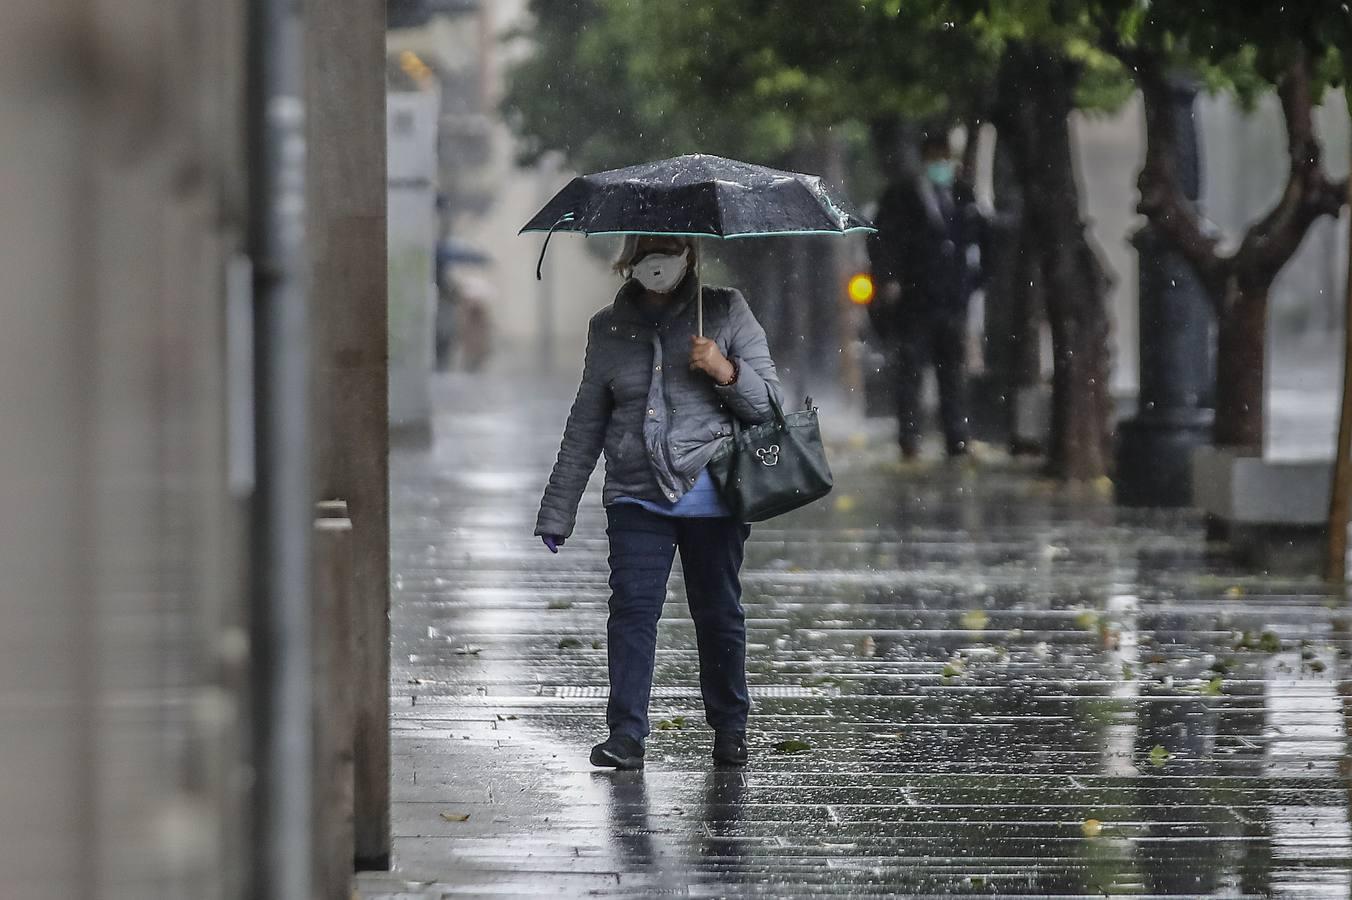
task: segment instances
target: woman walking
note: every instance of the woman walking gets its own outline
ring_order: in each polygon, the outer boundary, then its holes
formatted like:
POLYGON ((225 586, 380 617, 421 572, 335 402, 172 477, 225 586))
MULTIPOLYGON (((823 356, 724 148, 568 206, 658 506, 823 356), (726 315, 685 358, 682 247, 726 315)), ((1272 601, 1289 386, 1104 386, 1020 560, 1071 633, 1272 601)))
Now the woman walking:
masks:
POLYGON ((714 731, 713 758, 720 764, 743 765, 747 755, 745 734, 749 705, 745 669, 745 626, 739 574, 749 527, 730 516, 705 467, 722 440, 733 433, 733 415, 749 426, 768 422, 773 414, 771 394, 779 400, 779 384, 764 332, 741 293, 727 288, 702 288, 704 337, 699 334, 697 247, 690 239, 660 235, 628 236, 614 267, 626 279, 613 303, 591 319, 582 379, 541 504, 535 532, 554 553, 572 532, 580 499, 602 449, 607 460, 604 493, 609 543, 610 589, 607 643, 610 695, 606 715, 610 736, 591 751, 593 765, 629 769, 642 768, 659 620, 674 559, 679 551, 690 611, 695 625, 706 719, 714 731))

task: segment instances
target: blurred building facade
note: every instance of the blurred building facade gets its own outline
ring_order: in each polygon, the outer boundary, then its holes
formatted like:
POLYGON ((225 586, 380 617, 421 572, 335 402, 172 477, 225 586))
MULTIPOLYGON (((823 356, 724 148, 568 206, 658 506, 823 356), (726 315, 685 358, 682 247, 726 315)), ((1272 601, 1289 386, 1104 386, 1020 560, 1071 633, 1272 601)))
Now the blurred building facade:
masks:
POLYGON ((466 272, 485 299, 491 324, 491 366, 505 372, 581 368, 581 346, 589 317, 612 299, 615 283, 607 265, 613 242, 568 237, 552 242, 538 282, 534 275, 542 238, 538 235, 518 236, 518 228, 572 176, 557 159, 546 159, 536 166, 519 165, 514 140, 499 110, 507 67, 514 56, 530 49, 513 35, 525 22, 525 0, 450 3, 449 8, 425 7, 425 15, 392 20, 388 41, 392 90, 411 86, 404 63, 410 53, 430 71, 441 94, 439 189, 443 195, 441 238, 452 237, 486 253, 490 260, 466 272))

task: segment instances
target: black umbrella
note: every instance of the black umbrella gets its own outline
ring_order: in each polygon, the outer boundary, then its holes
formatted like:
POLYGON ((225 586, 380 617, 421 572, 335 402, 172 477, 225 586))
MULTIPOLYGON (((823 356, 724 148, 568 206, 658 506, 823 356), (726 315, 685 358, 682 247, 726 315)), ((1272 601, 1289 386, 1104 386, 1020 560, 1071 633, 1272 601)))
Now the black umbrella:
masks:
MULTIPOLYGON (((704 154, 695 154, 576 177, 521 229, 521 233, 566 231, 594 235, 655 234, 693 237, 738 238, 780 235, 838 234, 874 230, 869 223, 829 193, 818 176, 794 173, 704 154)), ((542 263, 548 243, 548 236, 540 256, 542 263)))
POLYGON ((592 234, 622 234, 639 233, 728 238, 792 234, 846 233, 857 230, 872 230, 870 224, 829 194, 817 176, 794 173, 703 154, 695 154, 576 177, 527 223, 521 232, 558 230, 592 234))

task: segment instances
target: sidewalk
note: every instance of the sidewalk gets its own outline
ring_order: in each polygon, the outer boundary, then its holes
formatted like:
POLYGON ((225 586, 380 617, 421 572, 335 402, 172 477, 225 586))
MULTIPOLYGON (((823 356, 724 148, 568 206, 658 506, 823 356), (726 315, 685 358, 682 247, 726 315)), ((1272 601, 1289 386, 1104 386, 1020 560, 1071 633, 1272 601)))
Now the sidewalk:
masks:
POLYGON ((363 898, 408 900, 466 894, 654 896, 1016 894, 1348 897, 1352 882, 1345 706, 1350 652, 1344 609, 1317 584, 1240 577, 1207 555, 1192 515, 1123 513, 1098 497, 1073 499, 1007 464, 967 474, 937 465, 903 470, 848 422, 823 422, 835 444, 838 491, 816 507, 754 529, 745 574, 753 697, 752 762, 742 773, 713 771, 699 701, 693 633, 677 578, 662 625, 653 720, 685 725, 653 732, 645 773, 615 774, 591 769, 586 750, 604 734, 606 550, 598 493, 585 496, 577 534, 556 558, 530 536, 539 492, 553 459, 572 387, 522 379, 452 377, 437 385, 436 447, 397 452, 393 461, 395 874, 362 877, 363 898), (812 747, 784 755, 772 748, 789 739, 812 747))

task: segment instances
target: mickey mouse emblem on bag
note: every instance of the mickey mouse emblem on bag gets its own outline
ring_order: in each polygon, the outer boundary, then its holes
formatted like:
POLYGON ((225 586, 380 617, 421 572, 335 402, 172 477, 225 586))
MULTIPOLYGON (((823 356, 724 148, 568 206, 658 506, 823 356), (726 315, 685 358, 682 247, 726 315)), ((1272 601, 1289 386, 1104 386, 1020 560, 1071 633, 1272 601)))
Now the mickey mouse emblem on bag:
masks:
POLYGON ((767 467, 771 467, 776 466, 779 460, 780 448, 778 444, 773 444, 766 448, 757 448, 756 455, 763 465, 767 467))

